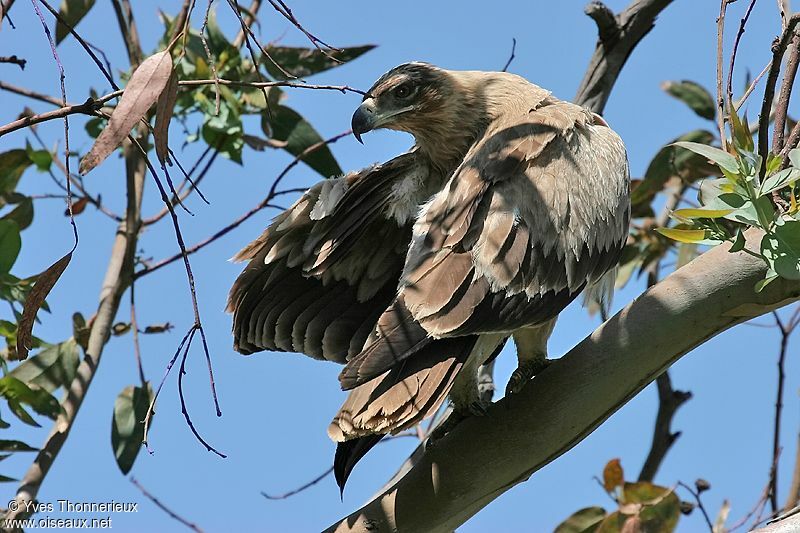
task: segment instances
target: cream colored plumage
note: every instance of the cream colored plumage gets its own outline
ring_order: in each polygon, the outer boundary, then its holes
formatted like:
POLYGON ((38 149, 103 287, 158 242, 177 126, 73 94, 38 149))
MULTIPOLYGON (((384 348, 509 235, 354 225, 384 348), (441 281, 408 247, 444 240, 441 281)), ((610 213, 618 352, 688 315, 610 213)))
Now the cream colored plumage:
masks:
POLYGON ((347 362, 340 378, 343 388, 352 391, 329 428, 330 437, 339 442, 335 464, 340 487, 360 457, 386 433, 401 431, 436 411, 449 393, 457 413, 482 412, 476 384, 476 369, 496 353, 510 335, 516 339, 520 364, 508 392, 516 392, 544 363, 546 343, 558 313, 587 286, 597 282, 616 262, 629 230, 629 176, 624 144, 601 118, 578 106, 558 99, 520 77, 505 73, 448 71, 418 62, 397 67, 377 81, 352 119, 356 136, 380 126, 412 132, 417 142, 413 150, 391 162, 312 189, 239 256, 252 261, 233 288, 229 307, 234 313, 234 333, 239 350, 278 349, 301 351, 313 356, 347 362), (304 301, 290 295, 298 287, 309 301, 339 290, 331 305, 351 308, 349 322, 321 308, 313 319, 296 320, 304 301))

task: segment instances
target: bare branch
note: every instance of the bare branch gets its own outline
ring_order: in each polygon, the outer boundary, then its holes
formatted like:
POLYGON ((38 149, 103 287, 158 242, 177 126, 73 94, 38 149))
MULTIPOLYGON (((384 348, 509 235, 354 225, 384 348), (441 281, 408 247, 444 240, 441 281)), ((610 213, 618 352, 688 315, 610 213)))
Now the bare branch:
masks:
POLYGON ((135 478, 131 477, 130 479, 131 483, 139 489, 142 494, 172 518, 189 528, 198 533, 203 533, 203 530, 193 523, 183 518, 175 513, 144 488, 135 478))
MULTIPOLYGON (((531 382, 511 403, 504 399, 489 407, 489 416, 470 418, 461 423, 401 479, 378 498, 331 527, 329 531, 453 530, 497 497, 573 447, 683 355, 720 332, 800 298, 800 282, 777 280, 757 294, 752 287, 766 275, 764 261, 745 253, 730 254, 725 243, 704 254, 660 282, 617 314, 531 382), (476 478, 475 465, 480 465, 480 477, 476 478), (646 343, 632 340, 646 338, 646 343)), ((748 243, 759 243, 762 233, 751 229, 746 233, 748 243)))
POLYGON ((726 11, 729 0, 720 0, 720 12, 717 21, 717 47, 716 70, 716 100, 717 110, 716 114, 717 122, 720 138, 721 148, 727 151, 727 136, 725 133, 725 99, 723 95, 723 53, 724 23, 726 11))
POLYGON ((769 151, 769 142, 768 135, 769 121, 767 117, 769 117, 773 102, 776 83, 781 67, 781 60, 786 49, 793 34, 795 26, 800 22, 800 13, 795 13, 788 21, 785 29, 780 37, 775 39, 772 45, 772 59, 770 69, 767 78, 766 86, 759 119, 758 142, 758 152, 762 159, 762 163, 759 176, 762 180, 766 173, 767 158, 769 151))
POLYGON ((24 70, 27 61, 15 55, 10 56, 0 56, 0 63, 6 63, 15 64, 24 70))
POLYGON ((675 390, 672 388, 671 379, 667 371, 656 379, 659 401, 659 406, 656 418, 652 443, 650 450, 638 478, 639 481, 653 481, 658 470, 669 450, 682 433, 680 431, 673 433, 671 429, 671 421, 679 408, 692 397, 692 392, 675 390))
POLYGON ((600 2, 592 2, 585 11, 598 23, 599 39, 585 76, 580 85, 575 98, 576 103, 586 106, 598 113, 602 113, 612 88, 624 65, 635 47, 654 26, 657 15, 670 4, 673 0, 634 0, 625 10, 615 17, 616 29, 611 26, 608 13, 598 14, 604 11, 610 11, 600 2))

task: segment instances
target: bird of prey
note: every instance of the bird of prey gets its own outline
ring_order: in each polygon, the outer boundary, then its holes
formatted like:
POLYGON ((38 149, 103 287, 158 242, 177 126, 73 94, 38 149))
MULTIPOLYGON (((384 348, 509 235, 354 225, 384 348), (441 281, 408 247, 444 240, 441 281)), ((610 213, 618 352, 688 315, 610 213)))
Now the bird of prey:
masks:
POLYGON ((595 285, 615 266, 627 237, 630 214, 628 165, 624 143, 599 115, 560 99, 519 76, 503 72, 453 71, 414 61, 394 68, 378 79, 351 118, 355 138, 377 128, 411 132, 416 141, 411 150, 387 162, 315 185, 270 225, 264 233, 235 257, 249 262, 231 290, 227 309, 233 313, 234 348, 246 355, 261 350, 292 351, 346 364, 339 377, 343 389, 351 392, 327 430, 336 443, 335 474, 341 489, 357 461, 386 434, 402 431, 434 413, 448 396, 454 408, 453 419, 485 411, 477 386, 477 369, 497 354, 509 336, 515 341, 519 363, 506 391, 515 394, 545 364, 547 340, 559 313, 584 289, 595 285))

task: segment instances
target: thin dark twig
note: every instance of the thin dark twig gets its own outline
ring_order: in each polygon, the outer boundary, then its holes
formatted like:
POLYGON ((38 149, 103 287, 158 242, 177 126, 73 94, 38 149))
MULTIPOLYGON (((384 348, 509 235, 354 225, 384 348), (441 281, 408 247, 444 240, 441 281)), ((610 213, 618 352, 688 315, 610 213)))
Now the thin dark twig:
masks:
POLYGON ((679 480, 678 485, 684 488, 693 496, 697 503, 697 506, 700 510, 704 518, 709 530, 714 533, 714 527, 704 505, 700 496, 700 493, 688 485, 679 480))
POLYGON ((132 280, 130 288, 130 315, 132 334, 132 340, 134 348, 134 354, 141 384, 143 389, 147 389, 147 384, 143 368, 139 339, 139 335, 138 324, 136 316, 135 297, 135 280, 132 280))
POLYGON ((57 11, 44 0, 38 0, 73 36, 84 49, 98 67, 113 89, 117 91, 121 89, 115 82, 109 69, 108 72, 101 61, 93 51, 91 47, 57 11))
POLYGON ((716 72, 717 125, 719 130, 721 147, 723 150, 727 150, 727 137, 725 133, 725 101, 723 93, 723 50, 724 24, 726 11, 729 0, 720 0, 720 13, 717 22, 717 49, 716 72))
POLYGON ((260 43, 250 27, 244 20, 240 12, 237 0, 226 0, 234 12, 240 22, 241 27, 245 34, 245 43, 254 62, 254 67, 261 78, 261 75, 255 55, 249 43, 249 38, 252 38, 253 40, 267 59, 286 77, 292 79, 298 78, 285 70, 281 65, 276 62, 264 46, 260 43))
POLYGON ((502 70, 502 72, 506 72, 511 64, 515 58, 515 54, 516 46, 517 43, 516 38, 512 38, 512 45, 510 55, 502 70))
POLYGON ((782 81, 777 103, 775 107, 773 138, 773 144, 772 149, 773 153, 779 153, 783 147, 786 133, 786 124, 789 104, 794 83, 800 63, 800 35, 796 31, 791 41, 791 48, 782 81))
MULTIPOLYGON (((266 197, 252 209, 206 239, 185 250, 186 255, 192 254, 210 244, 228 233, 257 213, 265 208, 272 207, 271 201, 281 193, 277 191, 277 187, 290 170, 296 166, 306 157, 324 146, 332 144, 351 133, 350 129, 323 141, 310 146, 296 156, 294 160, 286 166, 274 181, 266 197)), ((177 254, 137 271, 133 276, 137 278, 149 274, 181 258, 183 254, 177 254)))
POLYGON ((10 56, 0 56, 0 63, 4 63, 15 64, 24 70, 27 62, 26 60, 15 55, 10 56))
POLYGON ((338 63, 342 63, 342 61, 336 58, 320 46, 321 45, 330 50, 341 52, 342 50, 332 46, 316 37, 304 28, 293 14, 291 10, 283 0, 268 0, 273 7, 277 11, 302 32, 319 51, 332 60, 338 63))
POLYGON ((195 329, 193 326, 187 332, 182 339, 174 355, 166 367, 165 372, 152 398, 144 420, 144 430, 143 443, 150 454, 154 453, 149 444, 149 429, 152 418, 155 412, 155 405, 166 380, 170 373, 182 350, 190 337, 194 335, 195 329))
POLYGON ((758 154, 762 157, 762 162, 759 175, 760 179, 763 179, 766 173, 767 160, 769 151, 769 141, 768 137, 769 119, 770 112, 773 102, 775 87, 781 66, 781 59, 785 50, 794 31, 795 26, 800 22, 800 13, 796 13, 790 18, 784 31, 781 37, 774 39, 772 46, 772 60, 766 83, 763 101, 759 118, 758 141, 758 154))
MULTIPOLYGON (((201 337, 204 336, 198 305, 194 278, 176 212, 166 193, 166 191, 148 157, 146 152, 135 138, 129 135, 129 140, 137 146, 144 158, 146 165, 156 184, 162 199, 169 209, 176 237, 180 250, 180 255, 183 259, 189 285, 194 317, 194 323, 193 328, 201 331, 201 337)), ((227 457, 214 448, 201 437, 192 423, 187 411, 182 393, 182 377, 185 372, 185 360, 194 334, 192 334, 186 347, 181 365, 181 372, 178 380, 179 390, 186 420, 197 439, 209 450, 222 457, 227 457)), ((211 376, 211 391, 217 413, 221 417, 221 412, 214 382, 207 345, 204 341, 203 346, 206 357, 209 361, 209 372, 211 376)))
MULTIPOLYGON (((220 452, 207 442, 199 433, 193 423, 189 414, 185 399, 183 388, 183 376, 186 375, 185 365, 188 353, 194 334, 193 332, 184 350, 180 366, 178 377, 178 390, 181 407, 181 411, 189 428, 199 442, 205 446, 207 450, 212 452, 223 458, 227 457, 224 453, 220 452)), ((192 327, 193 331, 203 330, 195 325, 192 327)), ((212 385, 213 387, 213 378, 212 385)))
POLYGON ((274 495, 269 494, 261 490, 261 495, 268 500, 281 500, 286 499, 306 490, 322 481, 333 472, 333 466, 332 466, 310 481, 296 488, 282 494, 274 495))
POLYGON ((772 450, 773 464, 770 473, 770 491, 769 498, 771 510, 774 513, 778 511, 778 496, 777 492, 778 484, 778 462, 781 449, 780 445, 783 398, 785 382, 785 362, 789 339, 793 331, 788 325, 797 325, 793 319, 791 324, 784 324, 777 312, 773 310, 772 314, 781 333, 780 350, 777 364, 778 376, 775 406, 773 433, 773 446, 772 450))
MULTIPOLYGON (((64 114, 65 161, 65 177, 67 197, 67 210, 73 232, 74 241, 70 253, 74 252, 78 245, 79 237, 76 223, 74 217, 71 185, 70 180, 69 157, 70 153, 69 142, 69 125, 68 116, 64 114)), ((65 71, 57 52, 55 43, 37 2, 42 0, 32 0, 33 7, 43 27, 45 33, 50 45, 53 56, 59 71, 60 87, 62 98, 62 105, 67 106, 67 98, 65 84, 65 71)))
MULTIPOLYGON (((751 0, 745 13, 745 14, 740 21, 738 32, 735 38, 730 60, 729 68, 728 72, 726 92, 727 96, 726 101, 729 105, 732 105, 732 79, 734 71, 736 58, 741 38, 745 31, 747 23, 757 0, 751 0)), ((732 109, 731 112, 735 112, 732 109)))
POLYGON ((753 508, 738 521, 725 531, 726 533, 730 533, 744 526, 748 520, 761 510, 768 500, 769 498, 771 483, 768 481, 763 490, 759 498, 753 508))
POLYGON ((206 39, 205 34, 212 5, 213 0, 208 0, 203 23, 200 32, 200 38, 207 57, 214 81, 215 81, 215 115, 219 115, 220 109, 220 94, 219 79, 216 68, 216 62, 215 58, 211 52, 206 39))
POLYGON ((130 480, 132 484, 138 488, 143 495, 172 518, 198 533, 203 533, 203 530, 195 524, 185 519, 178 515, 145 489, 135 478, 131 477, 130 480))
MULTIPOLYGON (((195 162, 191 169, 187 173, 184 171, 186 177, 183 183, 177 187, 177 191, 180 195, 178 198, 174 197, 170 200, 173 204, 177 203, 178 199, 184 200, 190 195, 192 191, 197 191, 200 196, 207 202, 197 187, 209 171, 219 153, 218 149, 211 152, 212 147, 209 145, 195 162), (212 154, 202 170, 194 181, 191 177, 199 165, 210 152, 212 154), (183 193, 183 189, 188 182, 191 186, 183 193)), ((169 211, 165 205, 157 214, 143 221, 143 225, 147 226, 155 223, 162 219, 169 211)), ((183 167, 178 164, 179 168, 183 171, 183 167)), ((177 162, 177 159, 172 158, 177 162)))

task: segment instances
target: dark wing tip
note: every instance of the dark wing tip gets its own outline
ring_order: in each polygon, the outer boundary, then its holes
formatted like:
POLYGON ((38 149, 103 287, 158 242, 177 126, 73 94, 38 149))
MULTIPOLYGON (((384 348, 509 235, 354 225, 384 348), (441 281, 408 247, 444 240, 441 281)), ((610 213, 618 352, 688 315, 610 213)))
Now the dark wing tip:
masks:
POLYGON ((337 484, 340 489, 340 495, 343 499, 343 494, 346 482, 358 461, 383 438, 384 434, 378 434, 358 438, 338 443, 337 446, 334 459, 334 473, 337 484))

